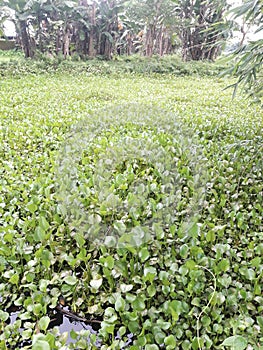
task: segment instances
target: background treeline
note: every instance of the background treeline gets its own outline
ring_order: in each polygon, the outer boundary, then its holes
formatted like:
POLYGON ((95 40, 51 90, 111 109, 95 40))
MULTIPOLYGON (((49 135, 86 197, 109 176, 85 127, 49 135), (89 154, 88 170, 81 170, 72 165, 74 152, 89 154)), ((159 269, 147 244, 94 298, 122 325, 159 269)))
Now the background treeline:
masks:
POLYGON ((77 55, 81 58, 100 56, 109 59, 116 55, 130 55, 134 53, 139 53, 148 57, 157 54, 161 56, 180 51, 184 60, 198 60, 209 59, 214 60, 219 54, 226 35, 225 27, 227 22, 225 15, 229 5, 226 0, 131 0, 73 0, 69 1, 55 0, 2 0, 0 10, 2 22, 7 18, 13 21, 16 29, 18 45, 21 46, 26 57, 33 57, 38 53, 46 53, 50 55, 59 55, 68 56, 77 55))
POLYGON ((162 56, 175 53, 179 53, 184 61, 215 60, 225 48, 227 40, 233 35, 233 31, 237 31, 241 34, 239 39, 234 46, 235 51, 229 73, 238 77, 235 87, 243 84, 247 89, 249 94, 262 101, 263 93, 262 67, 263 57, 262 53, 263 39, 259 34, 263 32, 263 0, 243 0, 239 7, 231 8, 227 0, 68 0, 0 0, 0 35, 4 36, 4 24, 7 19, 14 23, 16 30, 16 43, 22 50, 26 58, 58 57, 59 60, 69 57, 83 60, 96 57, 110 59, 118 55, 129 56, 135 53, 148 58, 155 55, 162 56), (247 35, 251 30, 256 32, 257 36, 249 41, 247 35))

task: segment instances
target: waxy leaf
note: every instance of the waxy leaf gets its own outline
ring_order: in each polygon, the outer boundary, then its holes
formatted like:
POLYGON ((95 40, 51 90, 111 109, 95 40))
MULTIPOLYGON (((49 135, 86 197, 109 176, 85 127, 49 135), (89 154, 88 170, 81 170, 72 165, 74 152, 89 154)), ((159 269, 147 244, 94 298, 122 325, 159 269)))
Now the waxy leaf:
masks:
POLYGON ((231 348, 231 350, 242 350, 246 349, 248 343, 246 338, 243 337, 238 335, 233 336, 226 338, 222 344, 223 346, 227 346, 231 348))

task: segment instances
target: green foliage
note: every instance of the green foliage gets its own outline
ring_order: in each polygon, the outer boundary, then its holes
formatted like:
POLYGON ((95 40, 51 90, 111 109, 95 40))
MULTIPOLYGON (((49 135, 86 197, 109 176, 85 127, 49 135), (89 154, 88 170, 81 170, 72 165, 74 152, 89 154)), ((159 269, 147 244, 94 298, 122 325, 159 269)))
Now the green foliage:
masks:
POLYGON ((8 62, 13 61, 18 62, 16 61, 22 60, 23 56, 21 52, 22 51, 14 50, 0 50, 0 64, 2 64, 4 62, 8 62))
POLYGON ((17 349, 21 341, 32 340, 32 349, 96 349, 97 336, 101 342, 101 349, 121 349, 128 340, 129 333, 134 333, 129 349, 198 349, 200 344, 204 349, 209 349, 246 344, 256 349, 262 341, 262 222, 262 154, 263 150, 261 109, 251 105, 239 95, 234 102, 223 87, 230 82, 213 77, 190 77, 89 74, 80 71, 75 74, 55 73, 37 75, 38 69, 34 75, 4 76, 0 82, 1 94, 0 110, 2 131, 1 147, 0 232, 0 347, 4 349, 17 349), (54 309, 62 294, 69 306, 81 316, 103 319, 98 336, 84 329, 80 332, 70 332, 75 343, 67 344, 67 334, 59 334, 58 329, 48 330, 49 308, 54 309), (132 231, 135 242, 116 247, 116 239, 132 231), (8 324, 8 308, 14 305, 19 307, 19 315, 14 323, 8 324), (78 155, 71 146, 82 142, 83 148, 78 155), (61 184, 65 183, 67 197, 61 199, 61 184), (100 240, 101 235, 107 236, 106 244, 97 244, 95 239, 100 240), (89 232, 76 223, 78 219, 88 225, 89 232), (59 165, 69 164, 68 173, 63 167, 59 178, 59 165), (83 208, 87 218, 77 217, 83 208), (215 292, 213 274, 217 282, 215 292), (74 161, 62 163, 62 159, 74 161), (70 150, 74 151, 71 159, 70 150))
POLYGON ((202 1, 198 0, 172 0, 179 5, 177 9, 179 20, 178 18, 179 35, 182 42, 182 55, 184 60, 202 60, 207 59, 212 60, 216 59, 220 52, 223 42, 223 40, 226 36, 225 31, 230 31, 227 24, 228 20, 225 14, 228 9, 229 5, 226 0, 213 0, 215 1, 205 0, 202 1))
POLYGON ((139 51, 149 56, 153 53, 163 54, 174 52, 174 48, 170 41, 176 27, 174 19, 175 15, 174 11, 175 5, 169 0, 152 3, 152 1, 129 1, 125 0, 83 1, 54 1, 22 0, 18 1, 6 0, 1 8, 4 16, 14 21, 19 41, 26 57, 34 57, 37 51, 56 55, 60 53, 66 57, 76 53, 82 57, 92 57, 100 55, 109 60, 117 52, 130 54, 139 51), (145 29, 148 34, 151 44, 150 52, 146 52, 148 44, 147 34, 138 36, 139 32, 143 33, 145 29))
POLYGON ((248 96, 252 97, 258 102, 262 102, 263 93, 262 72, 262 63, 263 61, 261 52, 263 45, 263 40, 257 40, 256 42, 251 42, 245 46, 237 50, 230 58, 235 61, 235 65, 230 69, 226 72, 238 77, 236 83, 230 86, 234 88, 234 96, 237 89, 240 85, 247 92, 248 96))
MULTIPOLYGON (((234 88, 234 96, 239 85, 244 88, 244 89, 250 97, 254 97, 255 101, 262 103, 263 93, 263 74, 262 66, 263 60, 262 56, 263 42, 263 38, 252 40, 238 48, 230 57, 230 60, 234 62, 231 68, 225 72, 237 76, 237 81, 232 85, 234 88)), ((236 18, 241 18, 246 23, 251 23, 256 26, 255 34, 262 33, 263 29, 262 23, 263 15, 263 3, 259 0, 258 1, 246 0, 238 7, 233 10, 236 18)))
POLYGON ((228 5, 226 0, 203 1, 175 0, 137 0, 129 1, 125 0, 83 1, 20 0, 20 1, 5 0, 1 9, 4 16, 14 21, 20 45, 26 57, 34 57, 37 52, 56 55, 61 54, 65 57, 77 55, 81 57, 92 57, 100 55, 109 60, 118 53, 125 54, 138 53, 150 57, 154 54, 164 55, 174 53, 182 46, 183 59, 203 60, 207 59, 212 60, 217 57, 224 37, 220 29, 228 27, 222 25, 223 22, 227 22, 225 15, 228 5), (218 22, 222 24, 219 29, 214 26, 218 22))
POLYGON ((221 72, 226 69, 226 63, 204 61, 200 62, 195 61, 189 62, 184 62, 176 55, 165 56, 163 57, 155 56, 148 58, 136 55, 121 57, 117 57, 111 61, 105 61, 100 59, 96 59, 84 61, 74 60, 64 60, 63 57, 49 58, 44 55, 39 56, 37 60, 24 60, 20 58, 16 59, 16 55, 11 55, 12 61, 6 59, 6 55, 0 54, 0 72, 1 76, 14 76, 31 74, 35 75, 49 72, 52 73, 57 72, 75 74, 103 75, 108 74, 118 75, 127 74, 169 74, 179 76, 189 75, 212 76, 216 76, 221 72))
POLYGON ((230 347, 233 350, 243 350, 247 348, 247 342, 246 338, 237 335, 235 336, 228 337, 227 340, 226 338, 222 344, 224 346, 230 347))

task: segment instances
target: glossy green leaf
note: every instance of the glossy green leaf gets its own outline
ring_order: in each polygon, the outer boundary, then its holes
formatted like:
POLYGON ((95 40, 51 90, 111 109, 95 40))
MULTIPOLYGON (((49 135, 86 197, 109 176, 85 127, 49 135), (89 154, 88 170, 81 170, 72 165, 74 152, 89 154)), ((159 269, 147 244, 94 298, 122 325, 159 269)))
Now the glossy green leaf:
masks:
POLYGON ((247 345, 247 339, 241 336, 237 335, 229 337, 227 339, 226 338, 222 344, 223 346, 227 346, 231 348, 233 350, 242 350, 246 349, 247 345))
POLYGON ((72 286, 76 284, 77 282, 77 278, 74 276, 67 276, 64 278, 64 282, 69 285, 73 285, 72 286))
POLYGON ((45 330, 43 331, 47 330, 48 326, 50 322, 50 318, 48 316, 44 316, 38 321, 38 325, 40 330, 45 330))

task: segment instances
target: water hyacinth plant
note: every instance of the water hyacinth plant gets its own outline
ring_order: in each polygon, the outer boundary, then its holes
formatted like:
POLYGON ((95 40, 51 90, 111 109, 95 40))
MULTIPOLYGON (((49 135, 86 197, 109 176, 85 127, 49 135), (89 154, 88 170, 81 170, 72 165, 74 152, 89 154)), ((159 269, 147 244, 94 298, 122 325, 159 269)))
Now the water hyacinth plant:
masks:
POLYGON ((37 70, 17 77, 4 76, 0 83, 0 108, 2 137, 0 141, 1 182, 0 189, 0 349, 18 349, 22 341, 25 349, 120 349, 124 347, 131 350, 180 349, 212 349, 232 347, 234 343, 260 350, 263 329, 262 308, 262 190, 262 111, 239 96, 233 101, 229 90, 222 89, 231 82, 208 77, 176 77, 172 75, 93 75, 79 70, 74 74, 57 72, 38 74, 37 70), (90 328, 66 332, 49 325, 62 294, 72 313, 89 320, 101 320, 99 329, 90 328), (20 310, 14 323, 9 323, 9 309, 15 305, 20 310))

